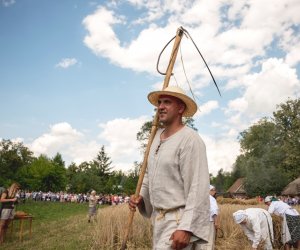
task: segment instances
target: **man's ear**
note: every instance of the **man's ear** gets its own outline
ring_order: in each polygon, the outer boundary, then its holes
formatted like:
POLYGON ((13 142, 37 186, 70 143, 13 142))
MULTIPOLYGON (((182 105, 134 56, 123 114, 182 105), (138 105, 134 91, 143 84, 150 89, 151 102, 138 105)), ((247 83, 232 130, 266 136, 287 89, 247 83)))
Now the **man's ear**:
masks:
POLYGON ((186 108, 186 107, 185 103, 181 102, 179 104, 179 111, 178 111, 180 115, 181 113, 181 116, 184 112, 186 108))

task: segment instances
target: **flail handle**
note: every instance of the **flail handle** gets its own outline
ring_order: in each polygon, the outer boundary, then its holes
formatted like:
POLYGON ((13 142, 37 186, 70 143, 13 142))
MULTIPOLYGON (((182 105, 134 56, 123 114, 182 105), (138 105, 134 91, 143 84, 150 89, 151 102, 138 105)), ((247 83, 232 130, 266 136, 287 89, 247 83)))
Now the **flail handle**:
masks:
MULTIPOLYGON (((137 197, 139 196, 147 166, 147 161, 152 143, 158 128, 158 112, 156 112, 154 119, 153 119, 151 131, 146 149, 143 160, 137 185, 135 193, 136 198, 137 197)), ((165 89, 169 84, 170 78, 172 74, 178 51, 181 40, 182 39, 183 31, 182 27, 180 27, 177 31, 176 36, 168 66, 162 90, 163 89, 165 89)), ((126 248, 130 230, 132 226, 135 211, 130 211, 128 222, 121 248, 121 250, 125 250, 126 248)))

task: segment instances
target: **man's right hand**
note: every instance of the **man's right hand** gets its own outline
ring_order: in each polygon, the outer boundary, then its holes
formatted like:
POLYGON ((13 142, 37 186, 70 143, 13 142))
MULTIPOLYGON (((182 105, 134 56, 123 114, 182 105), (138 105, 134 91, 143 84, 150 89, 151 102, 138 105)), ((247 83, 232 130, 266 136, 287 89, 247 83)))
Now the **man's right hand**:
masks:
POLYGON ((131 195, 130 197, 129 204, 129 208, 130 210, 135 212, 137 207, 141 207, 143 203, 143 197, 139 195, 140 196, 131 195))

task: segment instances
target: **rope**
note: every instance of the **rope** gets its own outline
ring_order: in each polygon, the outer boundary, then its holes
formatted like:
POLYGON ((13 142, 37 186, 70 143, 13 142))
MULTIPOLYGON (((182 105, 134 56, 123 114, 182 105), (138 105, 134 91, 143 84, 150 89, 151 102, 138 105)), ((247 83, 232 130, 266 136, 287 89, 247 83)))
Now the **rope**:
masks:
MULTIPOLYGON (((221 96, 221 94, 218 86, 209 67, 204 58, 199 49, 195 43, 191 36, 188 32, 187 30, 182 27, 180 27, 180 28, 187 37, 191 39, 192 42, 196 48, 207 68, 217 89, 220 96, 221 96)), ((166 48, 171 42, 171 41, 175 39, 176 36, 174 36, 164 47, 160 53, 158 58, 156 66, 158 73, 162 75, 166 75, 166 73, 161 72, 159 69, 159 65, 160 59, 162 54, 166 48)), ((185 74, 185 69, 184 72, 185 74)), ((173 76, 173 73, 172 74, 173 76)), ((190 85, 189 86, 190 88, 190 85)))
POLYGON ((187 77, 184 64, 182 55, 181 46, 180 47, 180 52, 181 58, 180 56, 181 60, 184 73, 185 76, 189 87, 191 93, 195 102, 196 102, 196 99, 191 87, 190 83, 187 77))
POLYGON ((188 31, 186 30, 182 27, 181 27, 185 34, 190 38, 197 50, 206 66, 210 74, 217 89, 220 96, 221 96, 221 94, 217 84, 215 80, 209 67, 200 51, 194 41, 191 36, 188 32, 188 31))
MULTIPOLYGON (((199 99, 196 97, 198 96, 195 96, 191 87, 191 85, 189 81, 186 73, 184 64, 182 55, 181 46, 180 47, 180 52, 181 58, 180 56, 181 60, 181 61, 183 69, 186 79, 187 83, 188 83, 189 89, 195 102, 197 103, 196 98, 199 102, 199 99)), ((198 105, 198 109, 200 112, 200 108, 198 105)), ((175 79, 175 76, 174 77, 175 79)))
MULTIPOLYGON (((164 73, 159 70, 159 66, 160 58, 162 54, 167 47, 171 42, 172 41, 177 37, 175 35, 164 47, 160 53, 157 61, 156 68, 159 74, 160 73, 162 75, 166 75, 166 73, 164 73)), ((170 60, 171 62, 171 59, 170 60)), ((172 74, 173 76, 173 73, 172 74)))

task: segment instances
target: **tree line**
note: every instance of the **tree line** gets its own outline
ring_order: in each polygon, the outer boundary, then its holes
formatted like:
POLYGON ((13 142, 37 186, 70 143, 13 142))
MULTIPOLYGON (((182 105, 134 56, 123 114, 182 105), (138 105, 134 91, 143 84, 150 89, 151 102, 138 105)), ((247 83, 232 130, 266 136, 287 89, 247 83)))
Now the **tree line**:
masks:
MULTIPOLYGON (((245 178, 245 190, 249 196, 273 194, 280 194, 283 188, 291 181, 300 176, 300 99, 290 100, 277 106, 277 110, 273 112, 273 117, 263 117, 259 121, 240 133, 238 138, 241 150, 230 172, 225 172, 221 168, 216 176, 210 176, 212 185, 213 183, 219 192, 226 192, 231 185, 239 178, 245 178)), ((105 151, 105 147, 103 145, 93 160, 79 164, 71 163, 67 168, 59 152, 52 159, 43 154, 35 158, 32 152, 21 142, 13 142, 9 140, 0 140, 0 186, 8 186, 10 182, 15 181, 19 182, 23 189, 39 191, 65 191, 76 193, 86 193, 93 189, 100 193, 124 193, 129 194, 134 193, 139 174, 140 163, 134 161, 131 172, 126 173, 112 170, 112 161, 105 151)), ((137 139, 140 143, 142 154, 146 147, 151 128, 151 120, 144 123, 137 135, 137 139)), ((189 118, 184 121, 186 125, 196 130, 193 119, 189 118)))
POLYGON ((300 99, 289 99, 287 102, 279 104, 271 117, 264 117, 244 131, 239 134, 239 140, 241 151, 235 162, 231 172, 224 172, 222 168, 218 173, 216 177, 212 177, 212 181, 221 192, 225 192, 233 183, 237 178, 244 177, 244 187, 248 196, 252 197, 260 195, 276 194, 280 194, 286 185, 300 176, 300 99))
POLYGON ((13 142, 10 140, 0 140, 0 186, 8 187, 11 182, 16 181, 21 185, 22 189, 26 190, 47 192, 50 191, 54 192, 65 191, 72 193, 87 193, 94 189, 99 193, 107 194, 126 193, 133 193, 138 179, 138 171, 139 167, 137 163, 133 163, 133 169, 127 173, 120 171, 113 171, 111 166, 112 162, 105 151, 105 147, 103 145, 94 160, 87 162, 83 162, 78 165, 71 163, 67 168, 60 153, 57 153, 52 159, 43 154, 38 157, 34 157, 32 152, 21 142, 13 142))

